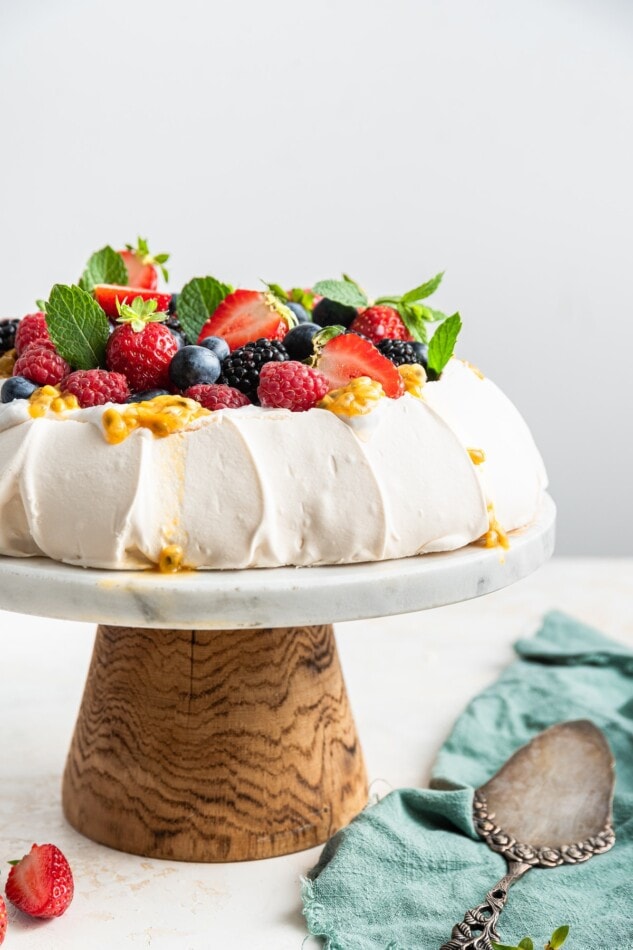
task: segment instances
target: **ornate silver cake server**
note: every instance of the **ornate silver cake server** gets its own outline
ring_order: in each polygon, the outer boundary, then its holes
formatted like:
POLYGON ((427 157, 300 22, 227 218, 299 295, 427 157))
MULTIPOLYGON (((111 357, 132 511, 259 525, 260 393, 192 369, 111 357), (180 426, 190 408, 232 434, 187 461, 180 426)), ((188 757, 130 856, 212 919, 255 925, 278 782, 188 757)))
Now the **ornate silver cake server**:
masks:
POLYGON ((613 757, 603 733, 588 720, 562 722, 542 732, 509 759, 493 778, 474 793, 474 821, 478 832, 491 849, 502 854, 508 863, 508 872, 488 893, 484 902, 466 912, 462 921, 453 927, 451 938, 440 950, 492 950, 492 941, 499 942, 497 924, 511 885, 533 867, 551 868, 566 864, 578 864, 609 850, 614 845, 615 837, 612 827, 612 802, 615 778, 613 757))

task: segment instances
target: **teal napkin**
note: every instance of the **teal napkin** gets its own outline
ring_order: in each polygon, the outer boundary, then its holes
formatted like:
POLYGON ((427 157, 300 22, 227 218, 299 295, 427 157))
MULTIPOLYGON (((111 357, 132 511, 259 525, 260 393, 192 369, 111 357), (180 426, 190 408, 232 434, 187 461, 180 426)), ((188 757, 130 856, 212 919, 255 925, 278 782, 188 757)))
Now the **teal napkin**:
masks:
POLYGON ((467 909, 481 903, 488 889, 505 873, 505 862, 477 837, 472 820, 473 790, 491 777, 513 752, 541 730, 558 721, 587 717, 604 730, 615 756, 617 773, 614 807, 615 848, 581 865, 531 871, 512 888, 498 928, 503 941, 513 944, 529 934, 540 947, 555 928, 566 923, 572 929, 564 950, 631 950, 633 946, 633 652, 561 613, 550 613, 534 639, 520 641, 514 646, 519 656, 495 684, 470 702, 435 761, 431 790, 401 789, 368 808, 327 843, 320 860, 303 885, 304 912, 310 933, 324 937, 327 950, 438 950, 467 909))

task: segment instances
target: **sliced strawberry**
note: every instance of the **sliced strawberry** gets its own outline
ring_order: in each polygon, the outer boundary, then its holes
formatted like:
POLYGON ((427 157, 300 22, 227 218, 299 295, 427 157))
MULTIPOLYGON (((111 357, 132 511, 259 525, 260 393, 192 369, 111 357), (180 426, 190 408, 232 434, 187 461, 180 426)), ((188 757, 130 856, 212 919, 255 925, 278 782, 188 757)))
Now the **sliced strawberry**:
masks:
POLYGON ((154 290, 158 287, 158 276, 156 268, 153 264, 144 264, 135 251, 126 249, 118 252, 123 259, 128 272, 128 279, 135 287, 154 290))
POLYGON ((344 386, 352 379, 363 376, 367 376, 381 384, 386 395, 391 398, 398 398, 404 393, 403 380, 394 364, 379 352, 373 344, 353 333, 339 335, 330 340, 324 345, 316 364, 319 371, 327 377, 332 389, 344 386))
POLYGON ((4 940, 7 928, 7 917, 6 906, 3 898, 0 895, 0 944, 2 944, 4 940))
POLYGON ((6 896, 21 911, 35 917, 46 918, 57 917, 64 913, 73 898, 74 886, 72 873, 67 860, 60 850, 52 844, 37 845, 33 844, 31 851, 12 867, 6 883, 6 896))
POLYGON ((271 293, 238 289, 226 297, 218 306, 202 328, 198 339, 198 343, 210 335, 223 338, 232 350, 262 338, 281 341, 292 326, 296 325, 296 318, 280 299, 271 293))
POLYGON ((104 284, 95 286, 93 291, 95 298, 108 317, 115 319, 119 316, 116 302, 131 304, 134 299, 139 296, 144 300, 157 300, 157 311, 167 311, 171 298, 171 294, 158 292, 141 287, 104 284))

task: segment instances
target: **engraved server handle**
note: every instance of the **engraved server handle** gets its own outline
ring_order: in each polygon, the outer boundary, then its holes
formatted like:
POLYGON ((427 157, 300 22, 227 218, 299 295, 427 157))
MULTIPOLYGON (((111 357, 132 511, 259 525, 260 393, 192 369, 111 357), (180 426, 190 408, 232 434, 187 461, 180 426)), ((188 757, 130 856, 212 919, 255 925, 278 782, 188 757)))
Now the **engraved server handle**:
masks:
POLYGON ((485 901, 476 907, 466 911, 462 921, 453 927, 451 939, 442 945, 441 950, 492 950, 492 941, 500 942, 496 927, 502 910, 506 902, 510 886, 530 869, 531 865, 515 862, 509 864, 509 872, 487 893, 485 901))

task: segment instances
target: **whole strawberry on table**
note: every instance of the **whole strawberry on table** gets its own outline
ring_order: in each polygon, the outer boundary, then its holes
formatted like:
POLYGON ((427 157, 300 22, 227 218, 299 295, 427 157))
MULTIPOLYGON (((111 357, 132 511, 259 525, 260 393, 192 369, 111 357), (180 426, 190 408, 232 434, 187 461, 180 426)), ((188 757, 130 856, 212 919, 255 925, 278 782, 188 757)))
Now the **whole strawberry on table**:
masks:
POLYGON ((168 254, 152 254, 144 238, 119 250, 106 246, 91 255, 76 285, 56 284, 37 310, 20 319, 0 320, 0 375, 8 376, 0 392, 2 403, 31 398, 44 386, 63 398, 65 408, 148 402, 160 396, 181 395, 212 411, 240 409, 251 404, 297 411, 354 404, 362 387, 350 386, 356 378, 370 381, 373 395, 398 400, 406 391, 418 396, 422 382, 437 380, 451 355, 461 326, 459 314, 447 315, 428 306, 427 300, 441 284, 441 273, 403 295, 381 297, 372 302, 352 278, 320 281, 311 288, 284 289, 278 284, 267 284, 258 290, 233 287, 211 276, 192 278, 177 294, 158 287, 166 279, 168 254), (415 387, 406 382, 413 378, 402 370, 407 366, 418 367, 415 387), (342 391, 348 402, 325 398, 342 391))

